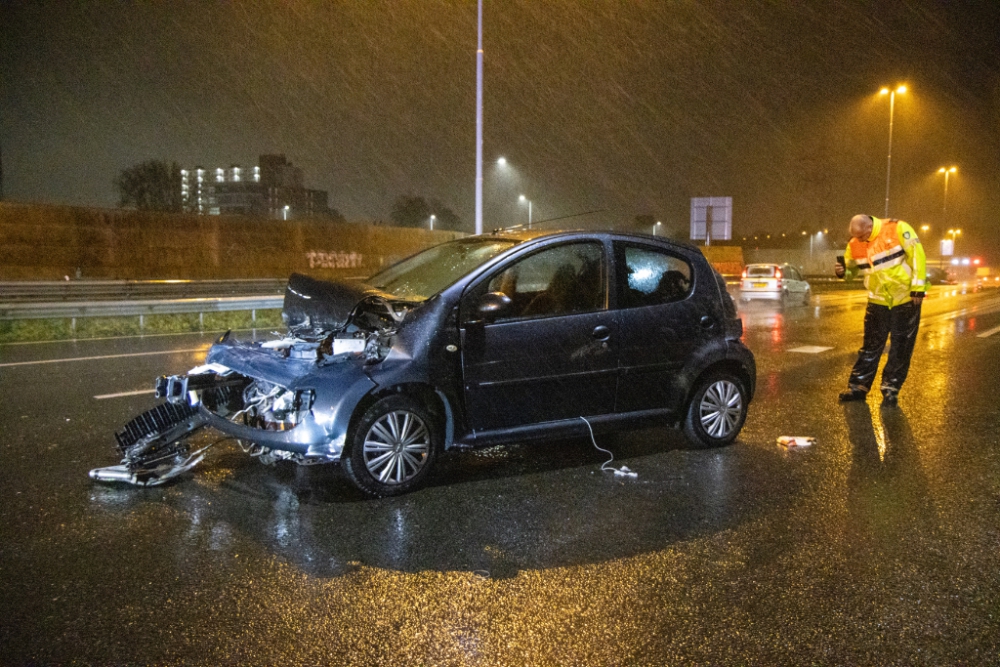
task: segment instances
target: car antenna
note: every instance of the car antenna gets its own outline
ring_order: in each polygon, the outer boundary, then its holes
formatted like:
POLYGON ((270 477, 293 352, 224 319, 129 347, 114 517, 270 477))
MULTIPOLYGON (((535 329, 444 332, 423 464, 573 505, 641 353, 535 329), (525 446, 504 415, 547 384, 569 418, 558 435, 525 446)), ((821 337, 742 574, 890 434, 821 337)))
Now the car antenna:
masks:
MULTIPOLYGON (((570 215, 547 219, 531 223, 532 227, 557 221, 577 217, 598 213, 606 212, 608 209, 597 209, 589 211, 576 213, 570 215)), ((494 234, 518 230, 527 227, 527 222, 512 226, 501 228, 495 228, 492 233, 494 234)))

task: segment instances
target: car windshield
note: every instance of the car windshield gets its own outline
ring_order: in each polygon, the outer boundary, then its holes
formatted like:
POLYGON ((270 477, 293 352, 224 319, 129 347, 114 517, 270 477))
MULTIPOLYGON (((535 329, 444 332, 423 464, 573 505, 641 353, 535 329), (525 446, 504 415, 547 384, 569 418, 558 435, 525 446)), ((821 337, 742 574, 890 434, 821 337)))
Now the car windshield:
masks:
POLYGON ((427 249, 371 277, 366 282, 379 289, 400 298, 416 300, 424 300, 446 288, 471 271, 519 242, 511 239, 482 238, 456 240, 427 249))

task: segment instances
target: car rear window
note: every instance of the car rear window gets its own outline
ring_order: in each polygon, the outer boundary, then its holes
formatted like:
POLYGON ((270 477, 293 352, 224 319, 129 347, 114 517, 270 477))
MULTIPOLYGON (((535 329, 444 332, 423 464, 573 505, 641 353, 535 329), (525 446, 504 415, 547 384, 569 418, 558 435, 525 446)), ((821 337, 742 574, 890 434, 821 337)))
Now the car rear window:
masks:
POLYGON ((747 277, 772 277, 774 274, 774 266, 766 265, 768 266, 747 266, 747 277))

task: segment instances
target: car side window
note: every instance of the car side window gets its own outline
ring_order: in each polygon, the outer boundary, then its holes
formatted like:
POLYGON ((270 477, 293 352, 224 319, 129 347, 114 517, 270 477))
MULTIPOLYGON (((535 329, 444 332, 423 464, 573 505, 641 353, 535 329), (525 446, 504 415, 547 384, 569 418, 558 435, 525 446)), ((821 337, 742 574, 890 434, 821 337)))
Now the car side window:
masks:
POLYGON ((562 245, 538 252, 507 267, 473 290, 472 298, 477 299, 487 292, 502 292, 511 299, 511 304, 495 321, 556 316, 605 309, 607 304, 604 254, 601 244, 593 242, 562 245))
POLYGON ((618 299, 622 308, 627 308, 658 305, 682 300, 692 292, 692 267, 685 259, 658 249, 622 244, 615 247, 619 262, 618 299))

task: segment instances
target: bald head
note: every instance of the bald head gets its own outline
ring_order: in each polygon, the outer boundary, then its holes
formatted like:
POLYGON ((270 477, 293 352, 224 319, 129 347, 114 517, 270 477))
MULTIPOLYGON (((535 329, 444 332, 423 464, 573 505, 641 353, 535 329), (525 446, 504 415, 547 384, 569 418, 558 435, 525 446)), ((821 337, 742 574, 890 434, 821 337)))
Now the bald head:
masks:
POLYGON ((853 217, 849 224, 849 232, 850 236, 862 241, 868 241, 871 235, 873 227, 873 221, 871 216, 860 214, 853 217))

